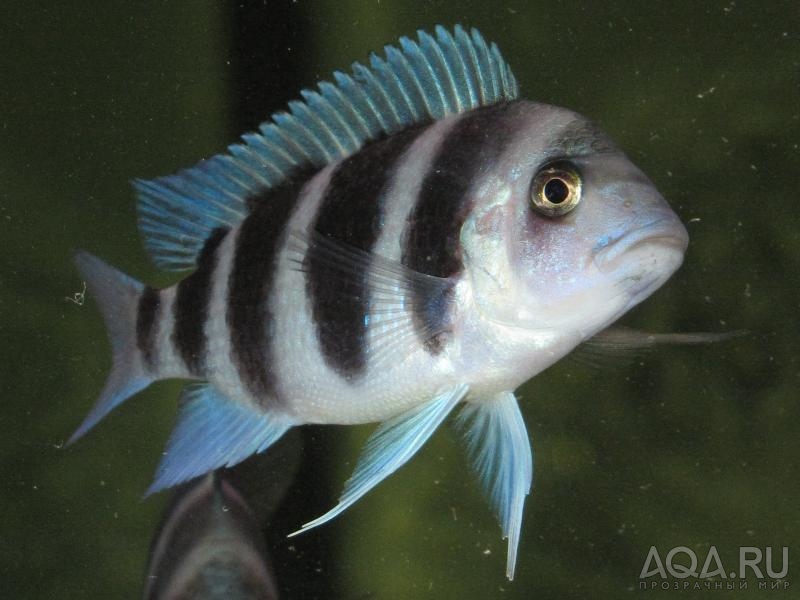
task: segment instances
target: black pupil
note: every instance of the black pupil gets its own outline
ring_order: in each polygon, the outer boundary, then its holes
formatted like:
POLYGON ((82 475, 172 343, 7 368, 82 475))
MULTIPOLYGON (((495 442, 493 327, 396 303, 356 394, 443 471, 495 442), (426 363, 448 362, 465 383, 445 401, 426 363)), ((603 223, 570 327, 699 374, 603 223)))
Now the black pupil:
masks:
POLYGON ((547 200, 553 204, 559 204, 565 201, 569 195, 569 188, 563 180, 558 178, 552 178, 544 185, 544 195, 547 200))

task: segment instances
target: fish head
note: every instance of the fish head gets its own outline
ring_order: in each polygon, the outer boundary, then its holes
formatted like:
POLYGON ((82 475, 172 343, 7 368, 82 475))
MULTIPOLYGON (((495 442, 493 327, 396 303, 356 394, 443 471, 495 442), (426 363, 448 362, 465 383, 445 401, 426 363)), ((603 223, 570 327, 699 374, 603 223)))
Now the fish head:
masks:
POLYGON ((462 228, 461 237, 465 267, 470 277, 473 300, 484 319, 520 329, 574 334, 579 342, 606 327, 661 286, 681 264, 689 240, 685 227, 648 178, 593 123, 570 110, 522 101, 514 118, 517 123, 506 151, 475 191, 473 209, 462 228))
POLYGON ((278 598, 277 588, 261 532, 261 525, 242 495, 219 471, 212 471, 204 477, 195 479, 177 490, 162 519, 151 546, 143 597, 147 600, 161 600, 181 598, 209 599, 214 598, 261 598, 266 600, 278 598))

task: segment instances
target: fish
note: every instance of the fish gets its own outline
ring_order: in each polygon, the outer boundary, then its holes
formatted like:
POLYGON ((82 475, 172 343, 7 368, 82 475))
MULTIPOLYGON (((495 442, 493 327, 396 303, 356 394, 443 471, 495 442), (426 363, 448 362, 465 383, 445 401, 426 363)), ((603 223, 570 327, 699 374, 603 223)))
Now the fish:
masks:
POLYGON ((302 456, 302 440, 298 430, 288 432, 268 453, 257 454, 231 469, 219 469, 176 487, 152 538, 144 583, 143 599, 148 600, 164 600, 182 598, 202 600, 231 599, 275 600, 279 597, 277 580, 264 533, 276 525, 275 514, 297 474, 302 456))
POLYGON ((521 98, 517 80, 496 44, 459 25, 407 38, 322 82, 221 153, 173 175, 135 182, 139 227, 148 253, 159 268, 184 275, 175 285, 161 289, 142 284, 83 250, 74 261, 107 324, 113 366, 97 403, 69 440, 72 444, 122 402, 155 381, 171 377, 190 380, 180 398, 177 419, 148 495, 268 450, 287 430, 307 424, 352 425, 377 422, 335 507, 291 535, 309 531, 340 514, 413 457, 450 415, 465 438, 468 458, 507 539, 506 577, 514 578, 525 499, 533 486, 533 454, 515 389, 603 331, 664 284, 682 263, 689 239, 685 226, 647 177, 593 121, 571 110, 521 98))
POLYGON ((255 515, 247 502, 221 471, 213 471, 179 489, 166 511, 152 543, 143 595, 144 600, 164 600, 186 598, 201 600, 242 599, 277 600, 279 593, 255 515))

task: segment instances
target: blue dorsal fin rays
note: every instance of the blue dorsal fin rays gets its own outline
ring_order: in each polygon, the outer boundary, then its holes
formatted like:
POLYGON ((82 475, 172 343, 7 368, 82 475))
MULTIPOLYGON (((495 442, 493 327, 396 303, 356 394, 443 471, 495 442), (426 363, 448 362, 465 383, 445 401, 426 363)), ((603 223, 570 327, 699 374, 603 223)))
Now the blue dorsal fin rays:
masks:
POLYGON ((145 494, 148 495, 191 479, 217 468, 235 465, 253 454, 262 452, 278 440, 294 423, 287 417, 275 414, 267 414, 228 399, 209 384, 191 384, 185 388, 180 403, 178 419, 153 482, 145 494))
POLYGON ((533 479, 533 460, 528 434, 516 398, 512 392, 505 392, 490 400, 477 403, 467 403, 458 416, 457 426, 465 432, 468 454, 501 525, 503 537, 508 539, 506 576, 512 581, 514 574, 525 498, 530 491, 533 479))
POLYGON ((289 537, 299 534, 329 521, 339 515, 369 491, 408 461, 424 444, 457 404, 466 396, 468 389, 467 384, 461 384, 439 395, 427 402, 384 422, 369 438, 353 474, 347 482, 337 505, 325 514, 303 525, 301 529, 293 533, 289 537))
POLYGON ((400 47, 385 46, 383 58, 372 54, 369 67, 354 62, 350 75, 335 71, 332 82, 319 82, 317 91, 302 90, 303 101, 290 101, 287 112, 275 114, 254 133, 244 135, 241 143, 229 146, 229 154, 215 156, 177 174, 150 180, 136 180, 139 222, 146 249, 157 266, 167 270, 190 270, 213 229, 234 227, 248 215, 247 200, 286 181, 301 169, 320 167, 353 154, 368 141, 397 132, 412 125, 428 122, 483 106, 516 99, 518 95, 517 81, 495 44, 488 45, 479 32, 456 26, 452 32, 437 25, 434 37, 419 30, 417 41, 401 37, 400 47))

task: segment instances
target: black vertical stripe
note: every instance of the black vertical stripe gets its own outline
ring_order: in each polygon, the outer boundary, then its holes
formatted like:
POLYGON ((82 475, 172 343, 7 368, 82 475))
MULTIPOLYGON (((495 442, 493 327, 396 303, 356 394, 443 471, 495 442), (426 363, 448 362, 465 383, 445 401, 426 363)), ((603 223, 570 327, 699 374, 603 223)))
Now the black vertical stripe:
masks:
MULTIPOLYGON (((447 135, 423 181, 418 200, 406 225, 402 263, 415 271, 448 279, 463 268, 460 244, 460 230, 471 208, 469 193, 494 167, 514 129, 517 103, 504 103, 476 109, 464 115, 447 135)), ((430 337, 432 331, 442 331, 442 325, 447 319, 448 303, 439 298, 431 298, 422 291, 413 295, 412 302, 415 324, 428 351, 435 355, 442 350, 441 336, 430 337)))
MULTIPOLYGON (((367 145, 341 163, 332 174, 314 224, 316 232, 351 247, 370 253, 379 237, 384 212, 383 199, 405 151, 424 128, 415 127, 367 145)), ((349 379, 363 374, 366 364, 366 339, 367 325, 364 319, 369 307, 368 268, 344 278, 332 268, 323 255, 327 251, 312 243, 304 259, 307 292, 312 304, 312 312, 322 353, 327 365, 349 379)))
POLYGON ((142 292, 138 304, 137 311, 136 334, 137 346, 142 354, 146 367, 151 370, 156 366, 157 358, 156 340, 158 331, 157 324, 157 319, 161 303, 159 291, 147 285, 142 292))
POLYGON ((255 398, 276 400, 275 380, 273 370, 272 351, 275 327, 274 318, 268 303, 278 266, 280 249, 285 238, 285 229, 297 200, 298 194, 307 177, 299 177, 277 188, 267 190, 247 200, 251 211, 239 230, 229 283, 228 305, 226 318, 230 331, 233 361, 242 381, 255 398))
POLYGON ((197 259, 197 269, 178 284, 173 310, 174 324, 172 335, 173 344, 191 373, 200 376, 204 375, 207 342, 205 328, 212 289, 212 277, 216 263, 216 250, 227 233, 227 229, 217 228, 211 233, 197 259))

